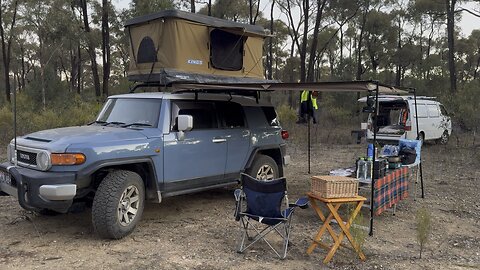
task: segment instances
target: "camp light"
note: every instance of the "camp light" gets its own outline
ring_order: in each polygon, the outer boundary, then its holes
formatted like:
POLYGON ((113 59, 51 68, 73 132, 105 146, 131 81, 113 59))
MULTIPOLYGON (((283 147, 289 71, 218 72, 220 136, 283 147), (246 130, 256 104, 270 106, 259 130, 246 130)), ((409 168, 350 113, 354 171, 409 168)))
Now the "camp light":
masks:
POLYGON ((78 165, 83 164, 86 160, 86 158, 84 154, 78 153, 66 153, 62 154, 52 153, 50 157, 51 157, 51 164, 54 165, 78 165))

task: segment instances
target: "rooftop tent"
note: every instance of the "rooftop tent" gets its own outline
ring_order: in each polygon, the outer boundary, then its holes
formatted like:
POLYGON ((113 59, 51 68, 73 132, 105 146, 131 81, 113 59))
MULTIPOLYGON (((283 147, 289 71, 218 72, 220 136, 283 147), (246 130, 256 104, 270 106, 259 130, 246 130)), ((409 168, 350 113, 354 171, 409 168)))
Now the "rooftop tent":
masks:
POLYGON ((130 42, 130 56, 132 60, 129 67, 128 76, 129 80, 143 82, 154 82, 166 85, 175 82, 212 83, 254 83, 265 82, 262 58, 264 39, 267 35, 261 26, 243 24, 207 16, 175 10, 166 10, 158 13, 135 18, 127 21, 125 25, 130 42))

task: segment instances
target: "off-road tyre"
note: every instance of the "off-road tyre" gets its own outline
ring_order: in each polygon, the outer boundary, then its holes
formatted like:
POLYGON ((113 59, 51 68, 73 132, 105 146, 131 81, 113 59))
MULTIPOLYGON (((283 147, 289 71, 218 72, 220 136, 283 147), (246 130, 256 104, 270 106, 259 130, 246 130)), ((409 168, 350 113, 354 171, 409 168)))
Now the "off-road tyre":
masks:
POLYGON ((448 143, 449 139, 448 131, 444 131, 444 132, 441 137, 437 140, 436 139, 436 143, 442 145, 446 145, 448 143))
POLYGON ((92 210, 92 221, 94 229, 99 236, 103 238, 115 239, 119 239, 124 237, 131 233, 141 218, 143 212, 145 201, 145 192, 144 183, 141 177, 135 172, 123 170, 116 170, 109 173, 101 182, 97 190, 93 201, 92 210), (129 222, 125 222, 124 217, 121 213, 125 210, 121 201, 125 202, 126 195, 133 190, 133 194, 138 196, 137 200, 131 203, 129 198, 127 216, 132 217, 129 222), (128 211, 132 211, 136 206, 136 210, 134 215, 128 211), (135 205, 136 201, 139 203, 135 205))
POLYGON ((257 179, 266 181, 275 179, 279 178, 279 169, 277 163, 269 156, 259 154, 255 157, 253 162, 251 166, 246 171, 247 174, 257 179))

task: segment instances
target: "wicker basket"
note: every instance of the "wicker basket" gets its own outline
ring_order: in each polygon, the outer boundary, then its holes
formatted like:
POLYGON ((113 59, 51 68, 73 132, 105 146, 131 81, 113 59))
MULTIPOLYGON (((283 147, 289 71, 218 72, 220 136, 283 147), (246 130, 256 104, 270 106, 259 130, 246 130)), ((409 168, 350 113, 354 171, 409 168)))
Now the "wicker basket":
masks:
POLYGON ((358 180, 354 178, 347 177, 341 176, 313 176, 311 180, 311 191, 316 194, 324 198, 335 198, 350 197, 354 197, 358 195, 358 180))

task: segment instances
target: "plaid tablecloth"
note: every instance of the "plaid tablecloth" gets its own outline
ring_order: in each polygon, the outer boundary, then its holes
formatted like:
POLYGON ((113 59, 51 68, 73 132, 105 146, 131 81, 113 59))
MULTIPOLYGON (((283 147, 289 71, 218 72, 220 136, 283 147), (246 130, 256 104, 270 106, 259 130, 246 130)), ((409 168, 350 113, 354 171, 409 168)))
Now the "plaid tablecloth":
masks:
POLYGON ((396 204, 401 200, 408 197, 408 191, 409 167, 403 167, 398 169, 391 171, 384 177, 374 181, 374 203, 373 207, 375 215, 380 215, 384 211, 396 204))

